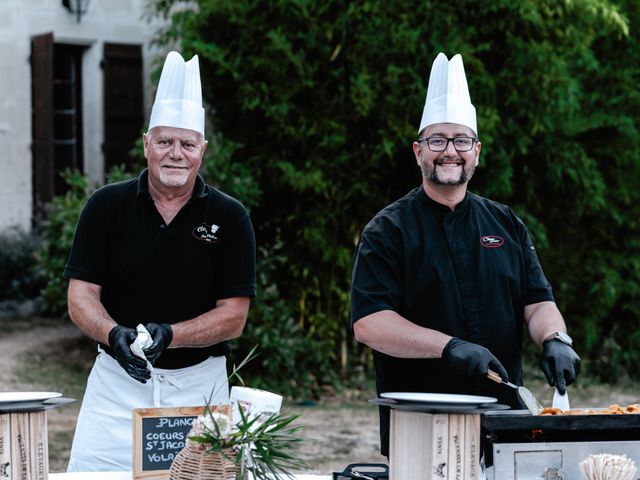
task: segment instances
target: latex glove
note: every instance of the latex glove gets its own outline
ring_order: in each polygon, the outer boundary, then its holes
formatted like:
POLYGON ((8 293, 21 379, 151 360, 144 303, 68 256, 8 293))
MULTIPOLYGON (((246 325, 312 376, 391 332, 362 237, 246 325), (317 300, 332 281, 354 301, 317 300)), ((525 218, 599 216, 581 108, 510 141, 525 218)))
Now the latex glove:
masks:
POLYGON ((109 345, 117 362, 127 373, 130 376, 141 383, 145 383, 150 377, 150 372, 146 367, 146 362, 133 354, 129 346, 134 342, 137 334, 136 330, 119 325, 111 329, 108 336, 109 345))
POLYGON ((466 378, 478 380, 485 378, 490 369, 498 373, 503 380, 508 381, 508 375, 506 370, 497 358, 486 348, 480 345, 462 340, 454 337, 448 342, 443 351, 442 358, 454 369, 456 373, 466 378))
POLYGON ((152 338, 153 342, 149 348, 143 350, 144 353, 147 359, 151 364, 155 364, 156 361, 170 344, 173 337, 173 333, 171 325, 167 324, 148 323, 145 326, 152 338))
POLYGON ((565 394, 566 390, 566 386, 571 384, 576 378, 579 372, 581 360, 575 351, 568 344, 556 339, 551 339, 543 342, 543 351, 539 360, 539 364, 547 379, 550 386, 556 386, 560 394, 565 394))

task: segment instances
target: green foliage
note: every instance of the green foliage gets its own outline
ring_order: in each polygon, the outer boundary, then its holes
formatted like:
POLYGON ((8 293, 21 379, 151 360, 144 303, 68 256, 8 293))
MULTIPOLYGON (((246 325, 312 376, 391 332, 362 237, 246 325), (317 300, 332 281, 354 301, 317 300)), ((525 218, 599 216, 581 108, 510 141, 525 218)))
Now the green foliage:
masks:
POLYGON ((262 193, 248 165, 233 161, 233 155, 240 146, 213 133, 209 138, 207 149, 204 156, 200 172, 205 182, 235 197, 240 198, 245 206, 250 209, 258 204, 262 193))
POLYGON ((232 430, 228 416, 210 410, 207 405, 204 413, 195 419, 193 427, 188 437, 188 442, 206 449, 211 454, 223 455, 238 465, 238 480, 246 480, 250 479, 265 480, 282 475, 291 477, 293 470, 304 470, 307 466, 306 462, 295 457, 292 452, 295 446, 304 440, 298 434, 302 427, 292 424, 300 415, 289 415, 275 414, 267 416, 261 415, 251 415, 240 405, 238 411, 240 417, 232 430), (233 451, 236 456, 228 456, 233 451))
MULTIPOLYGON (((233 460, 239 468, 238 480, 253 478, 257 480, 267 480, 280 474, 290 477, 292 469, 303 470, 308 467, 305 461, 297 458, 292 454, 293 448, 303 440, 297 433, 304 427, 292 424, 300 415, 284 415, 245 411, 245 407, 239 401, 237 411, 240 417, 233 426, 229 417, 211 409, 211 399, 216 393, 214 388, 207 402, 203 413, 195 419, 188 437, 188 444, 194 444, 210 453, 223 455, 231 460, 227 453, 234 452, 233 460)), ((229 384, 235 378, 244 386, 244 382, 239 372, 258 356, 256 344, 238 365, 233 365, 232 371, 228 376, 229 384)))
MULTIPOLYGON (((77 221, 81 211, 89 195, 93 190, 89 187, 87 179, 82 173, 76 170, 66 170, 61 174, 70 188, 65 195, 55 197, 48 206, 47 218, 40 227, 43 242, 37 252, 41 274, 45 279, 45 286, 41 291, 41 295, 44 301, 44 309, 46 313, 58 316, 66 315, 67 310, 66 295, 68 281, 64 278, 63 273, 73 241, 77 221)), ((107 175, 107 182, 113 182, 130 178, 131 174, 126 172, 125 166, 116 166, 107 175)))
POLYGON ((46 280, 46 285, 41 293, 44 300, 45 312, 54 315, 64 315, 66 311, 66 299, 67 281, 63 275, 64 269, 74 237, 75 227, 81 210, 89 194, 89 190, 86 177, 77 171, 67 170, 62 175, 70 188, 64 196, 55 197, 49 205, 47 218, 41 227, 43 242, 38 252, 39 262, 46 280))
POLYGON ((245 366, 243 375, 252 387, 275 391, 291 396, 306 398, 318 397, 322 385, 337 385, 338 379, 332 364, 335 360, 324 357, 326 350, 331 347, 305 330, 294 314, 294 309, 286 297, 281 294, 273 280, 275 273, 287 260, 280 243, 271 252, 263 248, 258 248, 257 275, 257 298, 251 306, 249 319, 234 356, 245 356, 251 345, 259 345, 261 353, 258 360, 245 366))
POLYGON ((613 361, 637 375, 640 278, 638 207, 639 139, 635 119, 640 108, 638 34, 640 6, 633 0, 557 0, 421 2, 419 7, 402 2, 281 0, 228 2, 223 0, 156 0, 157 11, 171 21, 159 43, 178 44, 185 55, 199 54, 205 93, 223 164, 207 171, 215 179, 218 172, 250 206, 259 244, 264 252, 261 268, 275 256, 252 309, 247 342, 274 345, 267 372, 294 383, 307 372, 346 371, 347 364, 363 361, 348 333, 348 295, 352 255, 360 230, 377 211, 421 181, 410 149, 422 109, 430 66, 438 51, 463 54, 483 146, 481 164, 471 184, 471 190, 511 205, 527 222, 558 301, 592 375, 605 375, 613 361), (299 344, 314 350, 305 366, 299 363, 299 344))
POLYGON ((0 236, 0 301, 9 300, 22 300, 36 298, 44 284, 42 276, 37 266, 37 259, 36 252, 40 244, 40 239, 35 235, 31 235, 18 228, 14 228, 4 231, 0 236))

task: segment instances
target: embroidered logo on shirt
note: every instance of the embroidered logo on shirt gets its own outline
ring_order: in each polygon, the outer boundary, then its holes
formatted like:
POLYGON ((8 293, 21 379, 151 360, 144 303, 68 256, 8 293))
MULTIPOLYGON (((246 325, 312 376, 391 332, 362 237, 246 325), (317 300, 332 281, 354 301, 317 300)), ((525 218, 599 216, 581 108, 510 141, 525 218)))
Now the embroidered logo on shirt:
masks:
POLYGON ((206 243, 214 243, 218 241, 218 237, 216 235, 220 227, 216 224, 210 225, 204 223, 194 228, 192 232, 195 238, 206 243))
POLYGON ((496 248, 502 246, 504 242, 504 240, 502 237, 494 235, 486 235, 480 237, 480 242, 483 247, 490 248, 496 248))

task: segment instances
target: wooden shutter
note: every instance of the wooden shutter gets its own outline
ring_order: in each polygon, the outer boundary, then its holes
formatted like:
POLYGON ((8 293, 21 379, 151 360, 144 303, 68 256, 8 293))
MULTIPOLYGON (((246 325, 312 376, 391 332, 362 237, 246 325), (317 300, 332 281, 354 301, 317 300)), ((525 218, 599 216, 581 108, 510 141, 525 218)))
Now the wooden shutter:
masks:
POLYGON ((32 189, 34 213, 43 213, 44 205, 52 199, 54 194, 53 137, 53 33, 33 37, 31 43, 32 100, 32 189))
POLYGON ((105 171, 109 170, 112 166, 121 164, 132 165, 133 159, 130 153, 141 134, 144 119, 143 112, 143 102, 142 49, 141 45, 110 44, 105 42, 103 63, 104 75, 104 120, 105 130, 103 150, 105 157, 105 171))

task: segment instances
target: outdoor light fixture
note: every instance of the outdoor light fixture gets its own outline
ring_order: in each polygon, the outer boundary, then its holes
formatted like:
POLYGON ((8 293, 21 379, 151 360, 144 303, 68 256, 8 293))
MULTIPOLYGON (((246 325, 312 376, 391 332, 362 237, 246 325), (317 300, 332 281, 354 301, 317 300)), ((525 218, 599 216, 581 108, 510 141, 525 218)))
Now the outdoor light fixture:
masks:
POLYGON ((81 17, 82 15, 86 14, 90 1, 91 0, 62 0, 62 5, 71 13, 76 15, 77 22, 80 23, 81 17))

